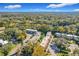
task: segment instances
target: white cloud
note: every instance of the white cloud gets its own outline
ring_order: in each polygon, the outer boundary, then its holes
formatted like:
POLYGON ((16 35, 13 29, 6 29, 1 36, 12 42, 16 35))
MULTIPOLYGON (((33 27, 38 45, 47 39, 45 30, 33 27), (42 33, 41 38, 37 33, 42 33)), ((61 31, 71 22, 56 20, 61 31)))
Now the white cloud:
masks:
POLYGON ((13 9, 17 8, 21 8, 23 6, 19 5, 7 5, 9 6, 4 6, 4 8, 13 9))
POLYGON ((79 9, 75 9, 72 11, 79 11, 79 9))
POLYGON ((46 7, 49 8, 58 8, 70 5, 77 4, 75 3, 63 3, 59 4, 50 4, 46 7))

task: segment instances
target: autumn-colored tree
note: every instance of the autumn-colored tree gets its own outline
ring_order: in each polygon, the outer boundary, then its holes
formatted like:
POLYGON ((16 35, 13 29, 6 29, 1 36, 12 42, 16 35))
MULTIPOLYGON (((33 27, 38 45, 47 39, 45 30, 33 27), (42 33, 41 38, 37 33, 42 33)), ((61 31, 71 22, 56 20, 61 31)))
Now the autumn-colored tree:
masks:
POLYGON ((17 36, 18 39, 22 39, 22 40, 26 38, 26 34, 24 33, 18 33, 17 36))
POLYGON ((18 41, 19 42, 23 43, 23 40, 26 39, 26 35, 27 37, 26 33, 22 32, 18 32, 17 34, 16 32, 16 37, 18 41))
POLYGON ((46 52, 44 48, 41 46, 40 45, 38 42, 34 48, 33 54, 31 55, 36 56, 43 56, 50 55, 50 54, 46 52))
POLYGON ((59 26, 61 27, 58 27, 58 31, 63 32, 65 32, 65 30, 63 26, 59 26))

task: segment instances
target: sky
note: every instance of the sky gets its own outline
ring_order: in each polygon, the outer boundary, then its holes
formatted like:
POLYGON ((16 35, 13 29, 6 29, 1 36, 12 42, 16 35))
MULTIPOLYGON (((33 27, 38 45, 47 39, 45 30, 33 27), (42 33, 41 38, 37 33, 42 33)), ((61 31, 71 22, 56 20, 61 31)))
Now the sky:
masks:
POLYGON ((79 12, 79 3, 0 3, 0 12, 79 12))

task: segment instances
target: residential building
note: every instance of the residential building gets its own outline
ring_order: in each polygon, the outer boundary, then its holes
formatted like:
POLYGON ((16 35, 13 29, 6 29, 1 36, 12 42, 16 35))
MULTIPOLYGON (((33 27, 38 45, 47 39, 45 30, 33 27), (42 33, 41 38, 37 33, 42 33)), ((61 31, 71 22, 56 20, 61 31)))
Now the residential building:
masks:
POLYGON ((51 40, 51 36, 52 36, 51 32, 47 32, 46 37, 45 36, 40 45, 45 48, 48 46, 51 40))
POLYGON ((26 29, 27 34, 35 35, 38 31, 33 29, 26 29))

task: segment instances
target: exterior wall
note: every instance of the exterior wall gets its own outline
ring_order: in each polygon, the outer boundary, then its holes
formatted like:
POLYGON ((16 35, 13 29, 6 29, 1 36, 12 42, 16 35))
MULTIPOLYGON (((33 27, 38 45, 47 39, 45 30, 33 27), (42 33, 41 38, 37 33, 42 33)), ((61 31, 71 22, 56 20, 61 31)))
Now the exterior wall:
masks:
POLYGON ((76 40, 79 39, 79 36, 74 35, 70 34, 58 33, 54 34, 58 37, 64 37, 62 38, 72 39, 76 40))
POLYGON ((51 40, 51 32, 47 32, 46 37, 44 37, 44 38, 40 45, 45 48, 47 48, 51 40))

